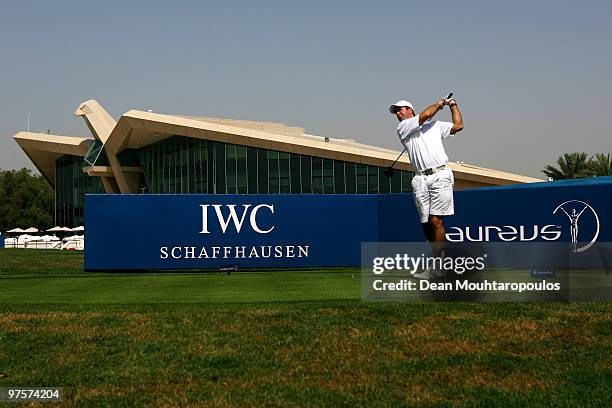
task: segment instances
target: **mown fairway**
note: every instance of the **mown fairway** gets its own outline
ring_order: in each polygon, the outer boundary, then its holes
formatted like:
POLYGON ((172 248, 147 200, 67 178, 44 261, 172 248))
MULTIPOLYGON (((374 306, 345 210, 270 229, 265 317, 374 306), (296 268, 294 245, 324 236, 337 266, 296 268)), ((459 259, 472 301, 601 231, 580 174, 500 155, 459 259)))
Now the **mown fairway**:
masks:
POLYGON ((449 303, 365 304, 359 300, 359 278, 354 271, 335 271, 181 274, 89 274, 81 272, 82 254, 40 251, 0 250, 0 386, 62 386, 66 397, 61 406, 258 406, 262 405, 453 406, 612 406, 612 307, 606 303, 552 304, 449 303))

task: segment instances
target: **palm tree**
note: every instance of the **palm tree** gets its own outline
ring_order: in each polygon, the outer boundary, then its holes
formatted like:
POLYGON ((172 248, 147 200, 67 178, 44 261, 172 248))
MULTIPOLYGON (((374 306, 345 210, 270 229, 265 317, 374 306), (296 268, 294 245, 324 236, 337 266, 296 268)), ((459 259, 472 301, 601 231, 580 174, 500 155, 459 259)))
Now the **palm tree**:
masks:
POLYGON ((593 176, 612 176, 612 159, 609 154, 605 155, 602 153, 597 153, 589 162, 590 171, 593 176))
POLYGON ((557 160, 558 168, 550 165, 548 165, 544 168, 543 173, 554 180, 571 179, 587 177, 591 176, 589 165, 588 157, 587 153, 581 152, 576 152, 572 153, 566 153, 557 160))

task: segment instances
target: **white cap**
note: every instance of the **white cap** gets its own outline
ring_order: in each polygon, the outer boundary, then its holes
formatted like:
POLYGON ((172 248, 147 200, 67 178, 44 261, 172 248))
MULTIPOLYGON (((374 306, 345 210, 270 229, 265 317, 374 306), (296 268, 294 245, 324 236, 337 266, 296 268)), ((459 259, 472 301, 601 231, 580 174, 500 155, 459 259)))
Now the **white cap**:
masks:
POLYGON ((394 114, 395 112, 395 108, 398 107, 408 107, 413 110, 414 110, 413 106, 412 105, 409 101, 404 100, 400 100, 394 104, 390 105, 389 109, 390 113, 394 114))

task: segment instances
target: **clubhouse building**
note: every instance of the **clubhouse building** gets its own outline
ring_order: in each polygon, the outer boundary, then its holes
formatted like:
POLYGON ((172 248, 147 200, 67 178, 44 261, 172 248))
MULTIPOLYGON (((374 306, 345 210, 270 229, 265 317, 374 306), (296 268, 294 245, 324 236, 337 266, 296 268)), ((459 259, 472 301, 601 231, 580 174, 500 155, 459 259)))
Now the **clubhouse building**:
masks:
MULTIPOLYGON (((391 178, 384 174, 384 169, 392 164, 400 152, 359 143, 352 140, 310 135, 304 129, 279 123, 172 115, 130 110, 116 122, 95 100, 88 100, 79 106, 74 114, 83 118, 93 137, 76 137, 20 132, 13 136, 18 144, 54 189, 56 198, 56 225, 74 227, 83 223, 84 193, 159 194, 367 194, 410 193, 414 168, 404 154, 395 166, 396 170, 391 178)), ((535 182, 543 180, 462 163, 448 163, 454 172, 456 189, 535 182)))

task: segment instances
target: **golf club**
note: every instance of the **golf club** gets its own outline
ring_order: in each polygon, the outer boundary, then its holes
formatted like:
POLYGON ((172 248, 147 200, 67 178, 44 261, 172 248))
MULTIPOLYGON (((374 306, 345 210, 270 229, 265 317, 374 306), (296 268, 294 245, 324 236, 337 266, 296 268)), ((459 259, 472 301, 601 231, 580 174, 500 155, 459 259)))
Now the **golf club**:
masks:
MULTIPOLYGON (((391 166, 385 168, 384 173, 389 178, 393 177, 394 171, 394 167, 397 162, 406 150, 406 146, 404 148, 400 154, 391 166)), ((445 100, 449 99, 453 97, 453 92, 451 92, 446 96, 445 100)))

